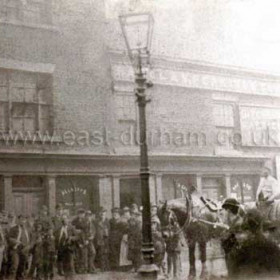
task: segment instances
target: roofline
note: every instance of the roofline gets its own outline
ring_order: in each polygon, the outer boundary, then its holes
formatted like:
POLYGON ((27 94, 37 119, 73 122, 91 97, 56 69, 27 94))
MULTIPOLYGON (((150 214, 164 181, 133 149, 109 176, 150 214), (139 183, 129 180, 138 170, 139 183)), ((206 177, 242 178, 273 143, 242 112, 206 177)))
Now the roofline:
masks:
MULTIPOLYGON (((188 58, 176 58, 167 56, 151 55, 151 64, 158 66, 164 66, 172 69, 174 66, 177 70, 179 69, 183 70, 194 71, 224 75, 241 77, 245 77, 253 79, 259 79, 280 82, 280 73, 268 71, 266 71, 259 69, 251 68, 240 66, 236 66, 224 64, 220 64, 207 61, 187 59, 188 58)), ((125 51, 109 49, 108 53, 120 59, 128 64, 130 63, 125 51)))

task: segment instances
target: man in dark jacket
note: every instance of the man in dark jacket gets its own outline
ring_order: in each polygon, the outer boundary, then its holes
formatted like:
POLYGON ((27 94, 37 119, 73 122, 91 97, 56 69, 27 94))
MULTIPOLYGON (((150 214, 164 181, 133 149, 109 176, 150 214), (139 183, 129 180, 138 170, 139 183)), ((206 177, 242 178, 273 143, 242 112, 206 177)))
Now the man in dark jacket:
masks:
POLYGON ((88 211, 87 210, 85 219, 86 223, 86 239, 85 243, 86 255, 86 264, 87 272, 90 273, 94 273, 96 272, 95 263, 96 251, 94 243, 94 239, 96 235, 96 231, 95 224, 92 218, 92 214, 91 211, 88 211))
POLYGON ((62 220, 62 226, 56 231, 55 235, 57 254, 58 262, 62 264, 63 269, 64 273, 66 279, 73 279, 73 276, 75 272, 74 263, 74 251, 78 238, 79 238, 75 229, 69 222, 69 219, 67 215, 63 215, 62 220))
POLYGON ((96 250, 97 255, 96 258, 97 259, 99 263, 98 264, 101 270, 104 271, 108 271, 109 269, 109 222, 106 216, 107 214, 107 210, 101 207, 99 211, 99 214, 95 224, 96 232, 95 240, 96 250))
POLYGON ((79 209, 78 211, 78 215, 72 222, 72 224, 79 233, 79 239, 76 245, 77 245, 75 249, 76 255, 75 253, 76 259, 76 263, 75 261, 76 267, 76 271, 78 274, 82 274, 86 273, 86 261, 87 263, 86 256, 86 226, 87 228, 85 217, 85 210, 83 209, 79 209))
POLYGON ((245 214, 240 204, 236 199, 232 198, 228 198, 223 202, 222 207, 226 212, 227 216, 226 217, 226 223, 229 227, 229 228, 222 238, 222 248, 224 249, 225 255, 225 259, 229 277, 231 277, 232 273, 232 263, 230 259, 230 255, 232 254, 235 249, 235 248, 239 246, 239 242, 237 237, 242 233, 242 227, 244 214, 245 214))
POLYGON ((136 271, 140 268, 142 261, 142 255, 141 251, 142 245, 142 218, 141 213, 138 209, 136 204, 136 208, 135 205, 131 207, 131 217, 129 221, 128 236, 128 259, 132 261, 134 271, 135 270, 136 271))
POLYGON ((232 268, 231 275, 232 279, 244 279, 248 278, 252 279, 267 279, 271 277, 274 279, 279 279, 280 275, 280 249, 277 244, 265 237, 263 233, 263 228, 264 220, 261 213, 255 209, 248 210, 244 218, 244 222, 243 227, 248 233, 247 237, 242 241, 240 243, 230 255, 231 267, 232 268))
POLYGON ((19 214, 17 224, 11 228, 8 234, 8 240, 9 248, 8 248, 10 255, 11 264, 9 273, 11 279, 23 279, 25 275, 31 246, 32 237, 30 232, 26 225, 26 218, 19 214))
POLYGON ((110 219, 109 243, 110 261, 110 266, 112 270, 118 269, 120 265, 120 250, 122 238, 125 232, 126 228, 126 224, 121 220, 120 213, 120 209, 118 208, 113 208, 112 211, 112 219, 110 219))

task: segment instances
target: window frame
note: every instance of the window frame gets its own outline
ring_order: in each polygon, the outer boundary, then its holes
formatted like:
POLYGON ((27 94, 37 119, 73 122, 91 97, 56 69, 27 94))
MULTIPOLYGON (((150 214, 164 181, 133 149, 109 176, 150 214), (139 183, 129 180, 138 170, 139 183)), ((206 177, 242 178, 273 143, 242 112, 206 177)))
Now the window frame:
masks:
MULTIPOLYGON (((7 115, 4 126, 3 124, 4 129, 0 126, 0 131, 6 133, 11 131, 16 132, 21 132, 42 133, 48 132, 49 133, 53 133, 54 126, 53 125, 53 90, 49 91, 50 87, 52 90, 52 75, 43 73, 36 73, 14 69, 10 69, 0 68, 0 71, 4 73, 3 76, 6 76, 7 100, 0 100, 0 104, 6 104, 7 108, 7 115), (26 100, 26 90, 31 88, 25 87, 27 88, 22 87, 24 92, 22 101, 13 99, 13 89, 16 87, 13 87, 12 76, 14 74, 22 74, 26 75, 30 74, 35 75, 35 87, 31 89, 36 89, 35 90, 35 95, 33 100, 26 100), (34 117, 23 113, 23 115, 14 115, 14 111, 17 106, 20 108, 22 105, 24 112, 29 106, 30 108, 35 107, 31 110, 34 112, 34 117), (17 118, 23 121, 23 125, 22 130, 14 130, 14 122, 17 118), (46 99, 49 99, 49 102, 44 102, 40 100, 39 95, 43 89, 47 95, 51 95, 46 99), (30 130, 26 126, 25 120, 29 119, 34 120, 34 129, 30 130), (48 107, 48 118, 41 116, 41 107, 48 107), (46 130, 42 131, 41 120, 48 119, 48 127, 46 130), (39 86, 39 81, 42 81, 42 76, 44 76, 43 80, 48 82, 43 86, 39 86)), ((5 87, 3 84, 1 87, 5 87)), ((20 83, 14 83, 17 84, 22 84, 20 83)))

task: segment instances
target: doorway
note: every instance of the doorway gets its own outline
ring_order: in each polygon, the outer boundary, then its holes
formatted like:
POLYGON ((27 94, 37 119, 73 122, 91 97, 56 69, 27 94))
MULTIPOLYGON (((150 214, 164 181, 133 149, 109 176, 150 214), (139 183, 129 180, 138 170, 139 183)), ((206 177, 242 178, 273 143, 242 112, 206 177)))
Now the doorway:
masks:
POLYGON ((16 216, 21 214, 28 217, 33 217, 37 216, 40 210, 40 209, 44 203, 44 194, 40 192, 36 193, 29 193, 17 192, 13 194, 14 200, 14 204, 15 208, 14 208, 16 216))
POLYGON ((14 211, 16 215, 22 215, 30 217, 38 215, 41 208, 45 203, 45 195, 44 182, 43 177, 37 176, 13 176, 13 199, 14 211))

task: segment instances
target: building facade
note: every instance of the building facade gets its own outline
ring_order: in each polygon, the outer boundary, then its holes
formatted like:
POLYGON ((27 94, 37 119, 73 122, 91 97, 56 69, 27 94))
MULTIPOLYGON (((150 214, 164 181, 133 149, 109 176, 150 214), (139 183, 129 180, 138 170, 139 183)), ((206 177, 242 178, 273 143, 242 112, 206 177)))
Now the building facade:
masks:
MULTIPOLYGON (((62 203, 73 213, 79 207, 91 208, 95 212, 101 205, 109 210, 113 207, 129 206, 132 202, 141 205, 141 191, 139 175, 138 113, 134 93, 133 71, 123 51, 122 37, 116 19, 107 19, 104 1, 9 0, 0 2, 0 127, 1 131, 0 162, 0 178, 1 206, 3 210, 30 215, 36 214, 43 204, 47 205, 53 214, 56 203, 62 203)), ((280 77, 256 71, 183 59, 176 59, 155 54, 152 58, 153 69, 148 74, 154 85, 148 92, 152 101, 147 107, 151 199, 153 203, 181 196, 180 184, 196 186, 205 196, 218 200, 232 195, 244 202, 254 199, 262 166, 269 164, 277 176, 279 144, 278 134, 280 115, 280 77)))

